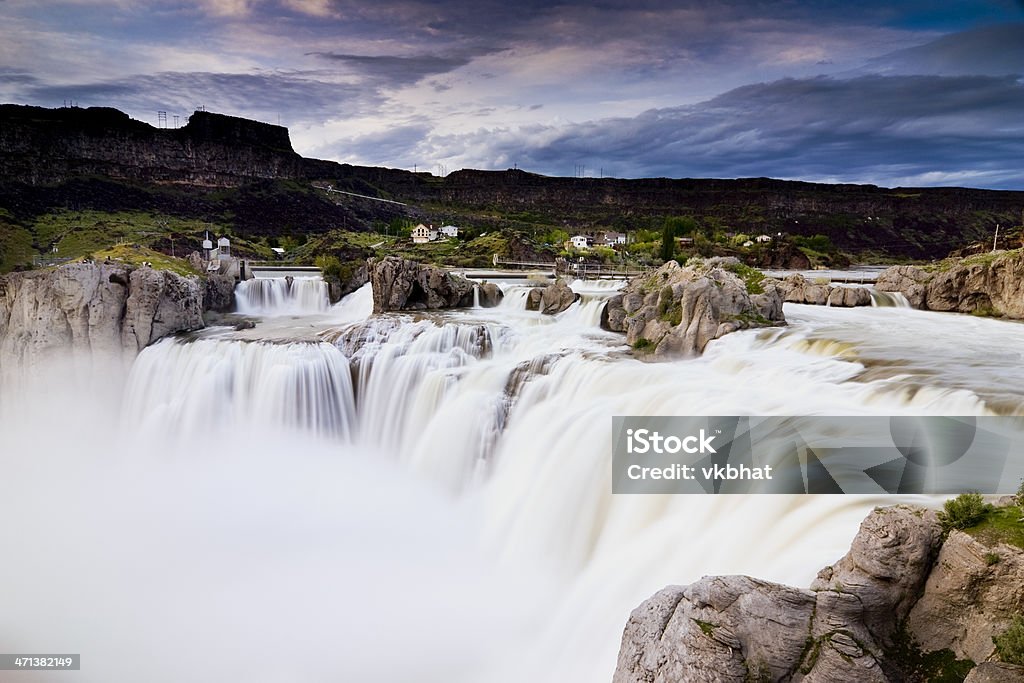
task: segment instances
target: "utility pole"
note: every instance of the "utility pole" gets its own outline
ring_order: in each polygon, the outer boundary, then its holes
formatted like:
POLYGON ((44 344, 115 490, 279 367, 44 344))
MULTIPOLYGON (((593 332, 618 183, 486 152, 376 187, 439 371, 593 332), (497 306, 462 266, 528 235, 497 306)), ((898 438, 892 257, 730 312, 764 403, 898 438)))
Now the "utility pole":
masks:
POLYGON ((993 246, 992 250, 993 254, 996 250, 998 237, 1000 226, 1001 225, 997 223, 993 242, 993 246))

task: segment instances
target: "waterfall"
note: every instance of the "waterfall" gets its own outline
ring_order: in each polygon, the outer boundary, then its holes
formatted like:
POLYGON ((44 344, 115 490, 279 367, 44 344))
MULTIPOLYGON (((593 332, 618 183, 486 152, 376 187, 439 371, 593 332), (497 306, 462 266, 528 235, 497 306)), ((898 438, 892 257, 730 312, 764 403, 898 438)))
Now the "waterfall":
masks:
POLYGON ((192 435, 226 429, 250 429, 257 425, 262 429, 296 430, 320 436, 351 436, 354 425, 354 397, 348 360, 333 345, 306 343, 286 344, 208 339, 185 341, 166 339, 146 349, 134 364, 126 396, 125 428, 140 427, 171 439, 176 434, 192 435))
POLYGON ((901 292, 891 292, 879 291, 872 287, 870 291, 872 302, 872 306, 877 307, 893 307, 910 308, 910 303, 901 292))
MULTIPOLYGON (((581 298, 558 316, 524 310, 528 286, 510 284, 497 308, 370 316, 370 288, 361 288, 324 313, 279 327, 305 329, 302 339, 254 339, 225 327, 165 340, 142 351, 130 371, 117 427, 67 411, 60 430, 45 431, 54 414, 44 402, 23 421, 0 422, 6 448, 0 450, 2 511, 20 522, 0 528, 0 542, 64 534, 71 546, 19 542, 24 562, 0 564, 0 596, 21 648, 46 637, 85 644, 103 681, 135 681, 153 660, 168 665, 165 681, 190 677, 166 650, 168 640, 187 647, 211 671, 209 679, 340 680, 579 683, 610 680, 622 631, 631 609, 666 584, 691 582, 703 575, 741 573, 806 587, 818 569, 842 556, 866 511, 895 497, 611 495, 610 473, 612 415, 1022 414, 1024 326, 993 320, 885 307, 845 309, 786 304, 789 327, 738 332, 711 343, 701 358, 655 365, 630 358, 622 336, 598 328, 600 309, 617 284, 572 283, 581 298), (297 657, 269 671, 265 661, 222 663, 219 653, 272 647, 285 641, 297 657), (59 609, 67 599, 94 613, 116 602, 119 613, 99 636, 59 609), (52 600, 42 603, 21 588, 42 572, 52 600), (114 646, 128 639, 141 654, 126 657, 114 646)), ((82 393, 80 413, 109 408, 82 393)))
POLYGON ((242 281, 236 286, 237 311, 242 314, 272 316, 309 314, 325 311, 329 306, 328 286, 320 277, 281 277, 279 278, 258 278, 242 281))

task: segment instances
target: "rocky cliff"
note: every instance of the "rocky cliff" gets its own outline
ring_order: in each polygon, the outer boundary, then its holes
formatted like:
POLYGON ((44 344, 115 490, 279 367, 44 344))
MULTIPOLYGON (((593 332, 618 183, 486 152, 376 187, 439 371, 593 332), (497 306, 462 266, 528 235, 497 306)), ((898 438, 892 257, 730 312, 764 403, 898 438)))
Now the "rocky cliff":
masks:
POLYGON ((122 112, 108 108, 73 108, 52 109, 15 105, 0 105, 0 176, 32 184, 61 182, 76 177, 95 175, 112 178, 211 186, 232 186, 256 179, 288 179, 302 175, 302 159, 292 150, 287 128, 203 111, 194 112, 185 126, 178 128, 156 128, 130 118, 122 112))
MULTIPOLYGON (((207 112, 195 112, 183 128, 157 129, 114 109, 44 108, 0 104, 0 204, 28 228, 33 218, 56 208, 77 207, 108 211, 157 210, 207 221, 220 216, 245 233, 280 234, 301 230, 317 234, 333 228, 361 229, 427 208, 436 217, 489 229, 513 227, 533 231, 564 227, 591 229, 657 227, 664 216, 691 215, 709 230, 716 226, 742 233, 780 232, 804 236, 825 235, 841 250, 938 259, 953 250, 991 237, 996 224, 1017 226, 1024 206, 1024 193, 956 188, 884 188, 867 185, 828 185, 766 179, 638 179, 546 177, 521 171, 458 171, 443 178, 396 169, 363 167, 298 157, 291 147, 286 128, 207 112), (297 187, 262 187, 238 197, 201 196, 193 191, 182 197, 166 191, 168 184, 210 188, 245 187, 255 180, 297 187), (407 206, 346 197, 342 207, 324 200, 323 193, 300 193, 312 180, 364 196, 397 200, 407 206), (152 192, 151 183, 160 183, 160 191, 152 192)), ((808 259, 800 251, 779 250, 764 265, 806 268, 808 259)), ((1017 239, 1017 230, 1003 230, 1002 239, 1017 239)), ((512 260, 537 260, 526 255, 511 254, 512 260)))
POLYGON ((993 254, 985 254, 964 259, 947 260, 932 266, 895 266, 884 271, 879 275, 876 285, 877 290, 902 293, 913 307, 926 310, 954 312, 1001 316, 1024 320, 1024 249, 993 254))
POLYGON ((655 271, 633 278, 622 293, 612 297, 602 313, 601 324, 606 330, 626 332, 626 341, 644 356, 663 359, 701 354, 709 341, 741 329, 785 324, 781 292, 772 281, 768 281, 756 270, 743 266, 734 258, 708 260, 684 267, 671 260, 655 271))
POLYGON ((779 681, 832 682, 963 681, 970 671, 973 680, 1024 681, 1024 668, 993 662, 993 636, 1001 632, 1024 607, 1023 550, 1002 543, 991 549, 964 533, 953 531, 946 540, 935 512, 905 506, 876 509, 865 519, 846 556, 820 572, 809 589, 798 589, 741 576, 706 577, 688 586, 668 586, 633 611, 625 628, 614 683, 709 681, 779 681))
POLYGON ((0 278, 0 358, 4 365, 29 368, 61 353, 95 353, 132 357, 149 344, 167 335, 203 327, 202 310, 205 289, 198 278, 186 278, 171 272, 116 264, 74 263, 52 269, 10 274, 0 278))

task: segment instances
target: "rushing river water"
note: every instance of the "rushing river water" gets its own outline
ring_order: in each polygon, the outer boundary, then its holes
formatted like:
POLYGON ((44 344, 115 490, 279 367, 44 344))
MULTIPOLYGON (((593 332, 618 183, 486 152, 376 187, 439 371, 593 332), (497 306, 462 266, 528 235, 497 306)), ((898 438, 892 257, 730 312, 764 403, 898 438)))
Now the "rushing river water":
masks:
POLYGON ((81 681, 610 681, 623 626, 632 607, 666 584, 690 582, 705 574, 740 573, 801 585, 845 552, 860 520, 872 506, 895 499, 846 496, 612 496, 609 476, 612 415, 1024 414, 1024 325, 887 306, 855 309, 786 305, 788 328, 739 332, 714 342, 700 359, 650 365, 633 359, 620 336, 599 329, 600 310, 615 283, 574 283, 582 300, 553 318, 524 310, 527 287, 507 284, 502 305, 426 315, 372 316, 368 286, 328 309, 316 281, 240 285, 240 308, 265 319, 253 330, 214 329, 157 343, 141 353, 122 384, 115 373, 82 387, 42 385, 43 413, 28 395, 4 419, 1 541, 18 552, 0 566, 0 651, 82 652, 81 681))

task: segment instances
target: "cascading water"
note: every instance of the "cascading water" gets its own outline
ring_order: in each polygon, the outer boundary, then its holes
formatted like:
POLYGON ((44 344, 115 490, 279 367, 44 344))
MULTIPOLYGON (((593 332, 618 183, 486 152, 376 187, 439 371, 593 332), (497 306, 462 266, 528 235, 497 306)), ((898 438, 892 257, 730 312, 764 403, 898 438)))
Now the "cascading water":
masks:
POLYGON ((329 300, 327 284, 319 277, 279 277, 275 278, 256 278, 239 282, 235 292, 238 312, 243 314, 272 316, 279 315, 298 315, 322 312, 329 308, 329 300))
MULTIPOLYGON (((116 451, 136 454, 125 462, 143 470, 145 448, 158 451, 152 474, 101 472, 99 487, 113 525, 151 550, 153 562, 127 559, 85 533, 102 562, 68 577, 56 570, 49 587, 58 597, 82 591, 135 603, 139 594, 104 568, 133 562, 169 596, 145 607, 165 615, 172 633, 180 613, 202 618, 189 645, 209 648, 212 680, 233 675, 217 668, 214 653, 284 642, 301 657, 301 669, 244 669, 264 680, 372 678, 387 681, 610 681, 621 631, 631 608, 666 584, 690 582, 705 574, 742 573, 801 585, 844 552, 859 521, 881 498, 846 496, 612 496, 610 478, 611 416, 635 414, 968 414, 1024 412, 1018 388, 1024 381, 1020 352, 995 359, 988 348, 1022 349, 1024 325, 892 308, 834 309, 786 304, 790 327, 735 333, 711 344, 701 359, 650 365, 630 358, 621 336, 599 330, 600 309, 616 285, 573 284, 581 300, 555 317, 523 310, 528 286, 510 285, 499 307, 414 316, 390 315, 368 318, 368 289, 352 294, 325 317, 308 318, 319 339, 295 341, 295 327, 262 325, 244 333, 215 329, 196 338, 167 340, 144 350, 131 370, 116 451), (378 653, 382 641, 406 654, 399 659, 378 653), (125 504, 139 517, 139 529, 122 517, 125 504), (335 657, 314 657, 333 650, 324 639, 346 648, 335 657)), ((91 487, 54 485, 52 497, 28 499, 25 477, 46 479, 52 470, 42 464, 0 482, 0 493, 45 520, 56 501, 93 501, 91 487)), ((56 628, 35 600, 4 594, 5 609, 43 634, 57 631, 76 643, 86 637, 69 621, 56 628)), ((0 568, 0 585, 21 585, 10 568, 0 568)), ((142 650, 161 652, 159 641, 137 636, 142 650)), ((118 661, 94 642, 97 661, 118 661)))
POLYGON ((877 307, 893 307, 910 308, 909 302, 903 294, 899 292, 890 292, 878 291, 872 287, 870 291, 872 302, 872 306, 877 307))

